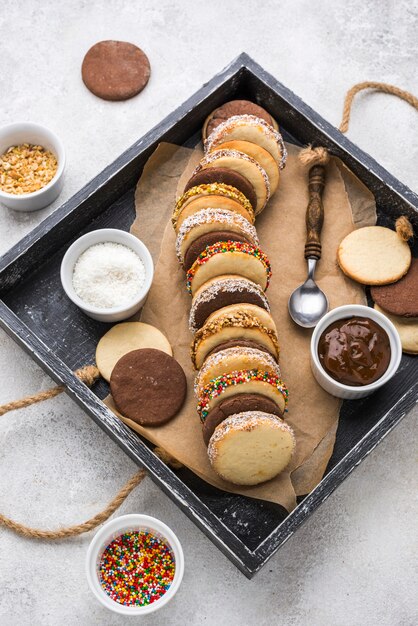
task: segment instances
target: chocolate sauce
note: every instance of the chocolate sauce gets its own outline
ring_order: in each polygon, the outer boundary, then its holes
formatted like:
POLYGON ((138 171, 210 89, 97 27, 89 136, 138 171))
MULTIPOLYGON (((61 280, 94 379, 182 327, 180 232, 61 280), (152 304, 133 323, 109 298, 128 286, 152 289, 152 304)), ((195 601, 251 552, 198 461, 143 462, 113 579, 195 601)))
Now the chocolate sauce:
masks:
POLYGON ((361 386, 370 384, 379 379, 386 371, 390 362, 391 352, 389 338, 385 330, 371 319, 363 317, 351 317, 334 322, 326 328, 319 339, 318 348, 319 359, 324 370, 334 379, 343 384, 354 386, 361 386))

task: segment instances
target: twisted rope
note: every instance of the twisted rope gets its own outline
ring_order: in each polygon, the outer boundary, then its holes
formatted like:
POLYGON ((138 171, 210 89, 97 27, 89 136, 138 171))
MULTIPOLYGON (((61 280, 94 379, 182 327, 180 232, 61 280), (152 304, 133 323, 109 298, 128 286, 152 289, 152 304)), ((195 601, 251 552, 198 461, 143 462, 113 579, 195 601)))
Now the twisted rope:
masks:
MULTIPOLYGON (((104 509, 88 520, 82 523, 50 531, 31 527, 16 521, 0 513, 0 524, 22 536, 33 539, 59 540, 83 534, 92 530, 107 520, 121 505, 136 486, 140 484, 146 475, 145 469, 140 469, 137 473, 133 475, 104 509)), ((10 411, 20 409, 52 398, 65 391, 65 385, 60 385, 47 390, 0 406, 0 416, 10 411)), ((100 374, 97 366, 89 365, 75 371, 76 376, 89 387, 99 378, 100 374)), ((153 450, 161 460, 177 469, 182 465, 161 448, 157 447, 153 450)))
MULTIPOLYGON (((339 129, 343 134, 348 131, 352 107, 355 96, 360 92, 368 89, 385 93, 396 96, 405 101, 418 110, 418 98, 409 92, 387 83, 383 83, 371 81, 367 81, 358 83, 351 87, 346 94, 344 101, 342 118, 339 129)), ((311 166, 319 164, 324 165, 329 161, 329 154, 327 148, 323 147, 313 147, 309 145, 300 151, 299 158, 303 165, 311 166)))
MULTIPOLYGON (((42 401, 50 399, 62 393, 65 389, 65 385, 59 385, 45 391, 23 398, 19 400, 10 402, 1 406, 0 407, 0 416, 1 416, 10 411, 20 409, 42 401)), ((76 371, 75 375, 89 387, 93 385, 100 375, 98 368, 92 365, 88 365, 76 371)))
POLYGON ((51 531, 33 528, 13 520, 0 513, 0 523, 14 532, 28 538, 37 539, 58 540, 79 535, 88 532, 92 530, 107 520, 121 505, 136 486, 141 483, 146 475, 145 469, 141 469, 132 477, 128 481, 103 511, 100 512, 90 519, 80 524, 75 525, 51 531))
POLYGON ((382 92, 388 94, 393 95, 405 101, 418 110, 418 98, 409 92, 392 85, 385 83, 370 81, 366 81, 354 85, 347 93, 344 100, 342 120, 338 129, 343 133, 348 131, 352 105, 356 94, 361 91, 369 89, 382 92))

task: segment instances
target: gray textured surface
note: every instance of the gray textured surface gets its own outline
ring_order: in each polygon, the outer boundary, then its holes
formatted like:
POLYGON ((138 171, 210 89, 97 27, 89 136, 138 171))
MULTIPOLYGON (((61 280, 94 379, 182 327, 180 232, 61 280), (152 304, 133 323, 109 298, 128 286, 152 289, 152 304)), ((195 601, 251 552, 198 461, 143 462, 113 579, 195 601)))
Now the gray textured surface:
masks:
MULTIPOLYGON (((332 123, 338 124, 345 90, 353 83, 367 79, 392 82, 417 94, 417 1, 346 2, 301 0, 262 3, 247 0, 192 2, 113 0, 13 1, 0 15, 0 61, 1 124, 25 119, 47 124, 61 136, 67 151, 68 163, 64 192, 56 205, 69 197, 116 156, 241 52, 245 51, 332 123), (81 83, 80 66, 84 52, 96 41, 109 38, 133 41, 148 53, 153 71, 150 83, 140 96, 124 103, 107 103, 93 97, 81 83)), ((412 412, 251 582, 246 580, 148 479, 127 499, 120 512, 142 512, 160 517, 177 532, 185 549, 186 569, 181 591, 170 606, 144 621, 149 624, 333 625, 411 626, 418 622, 416 554, 417 484, 416 437, 412 436, 418 413, 412 412)), ((50 528, 82 521, 101 509, 135 470, 134 464, 65 396, 0 419, 0 511, 33 525, 50 528)), ((3 529, 0 533, 0 623, 5 626, 23 625, 120 624, 126 621, 102 610, 88 590, 84 572, 84 560, 89 537, 54 544, 29 542, 3 529)), ((348 136, 417 192, 418 113, 394 98, 378 94, 358 98, 348 136)), ((0 403, 49 387, 50 379, 2 332, 0 336, 0 403)), ((31 214, 15 214, 0 206, 0 253, 5 251, 57 207, 31 214)))

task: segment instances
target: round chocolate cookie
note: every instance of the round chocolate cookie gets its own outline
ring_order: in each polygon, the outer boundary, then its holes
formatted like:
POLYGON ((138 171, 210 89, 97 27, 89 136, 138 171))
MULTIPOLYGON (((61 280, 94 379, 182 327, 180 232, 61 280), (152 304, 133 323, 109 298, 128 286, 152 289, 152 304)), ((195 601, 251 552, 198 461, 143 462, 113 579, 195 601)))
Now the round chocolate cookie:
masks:
POLYGON ((246 177, 232 169, 217 167, 198 170, 188 181, 184 189, 184 193, 193 187, 204 184, 220 183, 234 187, 244 194, 251 204, 255 211, 257 204, 257 196, 254 187, 246 177))
POLYGON ((272 400, 263 396, 255 394, 242 394, 224 400, 222 403, 209 412, 203 424, 203 437, 206 445, 208 445, 210 439, 214 432, 216 427, 229 416, 246 411, 261 411, 282 417, 282 413, 276 403, 272 400))
POLYGON ((187 384, 184 372, 179 363, 171 356, 157 349, 146 348, 132 351, 121 358, 114 367, 110 378, 110 389, 117 409, 126 417, 143 426, 158 426, 167 422, 180 410, 186 396, 187 384))
POLYGON ((212 231, 205 234, 193 241, 186 251, 184 257, 184 268, 187 272, 199 256, 205 249, 206 247, 221 241, 235 241, 245 243, 251 243, 250 240, 239 234, 231 231, 224 231, 220 230, 218 231, 212 231))
POLYGON ((232 340, 228 340, 216 346, 207 354, 207 358, 211 355, 229 348, 236 347, 245 347, 257 349, 266 352, 267 354, 271 354, 267 348, 260 343, 252 340, 244 339, 234 339, 232 340))
POLYGON ((408 272, 398 281, 391 284, 379 286, 375 286, 371 288, 371 295, 375 303, 390 314, 406 317, 418 317, 418 258, 413 258, 408 272))
POLYGON ((273 127, 273 120, 269 113, 262 107, 252 102, 245 100, 232 100, 214 110, 208 117, 203 127, 202 134, 204 140, 222 123, 231 117, 239 115, 253 115, 264 120, 273 127))
POLYGON ((129 99, 142 91, 147 84, 150 76, 150 64, 147 56, 141 49, 131 43, 111 40, 99 42, 92 46, 85 56, 82 65, 82 79, 87 88, 95 95, 105 100, 117 101, 129 99))
POLYGON ((190 331, 194 332, 203 326, 210 314, 219 309, 233 304, 246 303, 257 305, 269 311, 270 309, 266 296, 260 286, 253 282, 243 277, 234 275, 223 275, 215 278, 203 284, 196 293, 193 299, 189 320, 190 331))

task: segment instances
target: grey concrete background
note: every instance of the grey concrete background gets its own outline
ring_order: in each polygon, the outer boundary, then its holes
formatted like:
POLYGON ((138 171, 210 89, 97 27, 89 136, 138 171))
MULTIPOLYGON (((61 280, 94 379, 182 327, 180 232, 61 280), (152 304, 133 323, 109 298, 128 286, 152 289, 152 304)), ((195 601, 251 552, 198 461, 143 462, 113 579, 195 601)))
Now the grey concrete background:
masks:
MULTIPOLYGON (((171 1, 100 0, 16 1, 0 7, 0 124, 26 119, 46 124, 60 135, 67 150, 68 164, 64 191, 57 204, 37 213, 19 214, 0 207, 0 249, 3 253, 126 148, 244 50, 333 124, 339 124, 344 93, 355 82, 366 80, 388 81, 418 94, 417 63, 418 1, 306 0, 257 2, 253 0, 171 1), (107 103, 96 98, 83 87, 79 72, 83 55, 92 44, 101 39, 119 39, 135 42, 149 54, 152 67, 151 82, 140 96, 124 103, 107 103)), ((144 620, 145 624, 198 624, 374 626, 411 626, 418 622, 417 571, 417 470, 415 409, 404 420, 254 579, 248 582, 149 479, 133 492, 119 512, 142 512, 162 518, 179 536, 185 551, 186 566, 184 582, 175 600, 166 609, 144 620)), ((0 419, 0 511, 32 525, 48 528, 80 522, 100 510, 135 470, 134 464, 65 396, 0 419)), ((4 626, 26 625, 121 624, 127 621, 101 609, 89 591, 83 571, 89 536, 55 544, 31 542, 2 529, 0 533, 0 623, 4 626)), ((418 112, 392 97, 377 94, 358 97, 348 136, 413 189, 418 192, 418 112)), ((50 387, 51 381, 4 333, 0 333, 0 403, 50 387)))

